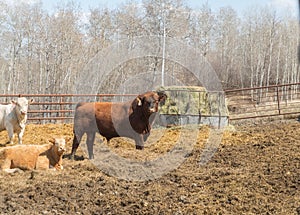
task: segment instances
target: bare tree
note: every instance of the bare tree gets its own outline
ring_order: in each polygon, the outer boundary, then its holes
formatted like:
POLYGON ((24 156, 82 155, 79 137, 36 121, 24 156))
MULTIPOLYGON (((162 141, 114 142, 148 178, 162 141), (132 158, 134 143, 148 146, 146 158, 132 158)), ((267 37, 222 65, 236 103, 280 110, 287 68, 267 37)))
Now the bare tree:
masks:
POLYGON ((205 56, 210 53, 211 49, 212 43, 214 40, 214 36, 216 25, 216 18, 208 4, 207 2, 206 4, 202 5, 202 6, 197 14, 196 12, 194 17, 192 17, 191 24, 191 37, 192 45, 193 45, 205 56))
MULTIPOLYGON (((225 8, 221 8, 217 16, 216 33, 216 39, 217 53, 219 57, 220 62, 220 66, 221 71, 217 71, 224 83, 236 85, 240 80, 236 78, 240 76, 239 75, 236 70, 236 66, 239 62, 239 55, 238 51, 239 47, 239 31, 238 27, 240 22, 235 11, 232 8, 229 7, 225 8)), ((227 87, 231 85, 227 85, 227 87)))
MULTIPOLYGON (((241 17, 230 7, 222 8, 217 12, 213 12, 208 3, 202 5, 201 10, 194 11, 185 4, 184 0, 143 0, 141 4, 129 2, 114 10, 99 7, 90 9, 90 13, 86 14, 80 9, 80 5, 71 2, 59 5, 51 12, 43 11, 41 3, 29 4, 22 2, 14 4, 8 4, 0 0, 0 63, 1 93, 63 93, 73 91, 76 79, 82 70, 95 55, 121 40, 131 40, 133 45, 138 36, 158 36, 161 40, 157 51, 158 55, 153 57, 130 60, 115 68, 103 92, 113 92, 118 84, 132 76, 149 72, 154 74, 149 81, 153 83, 159 82, 163 73, 166 77, 165 84, 175 84, 173 79, 167 77, 176 77, 185 83, 198 84, 192 74, 176 62, 166 59, 162 53, 168 49, 163 38, 173 38, 193 47, 202 53, 211 64, 216 71, 225 88, 266 86, 274 84, 300 82, 299 64, 297 57, 297 48, 299 40, 299 27, 297 18, 290 14, 278 16, 274 9, 258 7, 250 9, 241 17)), ((177 55, 182 50, 176 50, 177 55)))
POLYGON ((98 53, 101 49, 105 48, 111 44, 114 36, 115 30, 113 24, 113 13, 106 8, 104 9, 99 8, 95 8, 90 10, 89 22, 86 27, 87 29, 88 42, 89 54, 90 55, 92 56, 98 53))

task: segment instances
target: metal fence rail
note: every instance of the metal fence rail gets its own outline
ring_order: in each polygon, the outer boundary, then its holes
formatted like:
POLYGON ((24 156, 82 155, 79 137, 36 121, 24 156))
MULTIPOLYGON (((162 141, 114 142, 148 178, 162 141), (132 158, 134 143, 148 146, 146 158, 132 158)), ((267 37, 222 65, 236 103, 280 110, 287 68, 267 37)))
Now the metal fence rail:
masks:
MULTIPOLYGON (((275 116, 295 114, 300 114, 300 83, 293 83, 295 84, 274 85, 265 87, 247 88, 241 89, 225 90, 225 93, 230 120, 236 120, 275 116)), ((0 104, 7 104, 18 97, 32 98, 34 101, 31 105, 28 112, 28 120, 35 123, 45 123, 52 122, 71 123, 72 121, 76 104, 81 101, 127 101, 137 95, 131 94, 122 95, 118 94, 0 94, 0 104)))
POLYGON ((12 101, 10 100, 14 100, 18 97, 25 97, 29 99, 34 99, 34 102, 30 106, 28 113, 28 120, 37 123, 55 122, 58 121, 62 123, 68 123, 72 122, 73 117, 76 104, 83 101, 87 102, 90 101, 121 101, 128 100, 136 95, 130 94, 123 95, 113 94, 0 94, 0 104, 8 104, 12 101))
POLYGON ((269 86, 250 88, 227 90, 225 92, 227 100, 227 106, 229 111, 230 119, 231 120, 249 119, 254 118, 269 117, 285 115, 300 114, 300 83, 294 83, 292 84, 273 85, 269 86))

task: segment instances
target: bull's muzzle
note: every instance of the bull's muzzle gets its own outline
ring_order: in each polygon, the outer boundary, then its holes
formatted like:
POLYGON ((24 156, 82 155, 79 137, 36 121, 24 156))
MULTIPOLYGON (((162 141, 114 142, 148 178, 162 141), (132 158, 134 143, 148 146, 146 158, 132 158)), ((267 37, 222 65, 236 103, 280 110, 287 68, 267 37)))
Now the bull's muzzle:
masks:
POLYGON ((154 107, 149 109, 150 113, 154 113, 158 111, 158 109, 154 107))

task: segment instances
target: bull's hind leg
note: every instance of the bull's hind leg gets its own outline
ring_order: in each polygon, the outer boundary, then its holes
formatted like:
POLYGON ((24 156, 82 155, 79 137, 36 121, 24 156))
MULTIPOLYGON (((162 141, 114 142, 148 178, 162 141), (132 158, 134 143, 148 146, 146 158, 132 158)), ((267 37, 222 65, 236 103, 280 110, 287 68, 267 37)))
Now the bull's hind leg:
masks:
POLYGON ((73 139, 72 149, 70 157, 71 160, 73 160, 76 152, 78 148, 82 138, 83 134, 84 133, 78 132, 73 131, 74 138, 73 139))
POLYGON ((89 159, 94 159, 93 148, 95 137, 95 133, 89 133, 87 134, 87 138, 86 142, 89 156, 89 159))

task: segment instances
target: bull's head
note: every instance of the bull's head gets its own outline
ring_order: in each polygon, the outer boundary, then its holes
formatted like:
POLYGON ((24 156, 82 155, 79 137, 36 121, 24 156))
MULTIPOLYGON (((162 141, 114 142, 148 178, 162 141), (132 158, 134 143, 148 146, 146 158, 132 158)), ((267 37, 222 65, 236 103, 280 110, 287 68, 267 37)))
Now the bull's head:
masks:
POLYGON ((158 105, 164 103, 167 96, 164 92, 160 91, 158 92, 148 92, 137 96, 134 102, 134 106, 142 108, 144 112, 145 113, 149 114, 149 115, 153 113, 158 112, 158 105))
POLYGON ((21 97, 16 100, 18 101, 10 101, 18 108, 16 108, 19 114, 24 115, 26 115, 28 110, 28 106, 33 102, 33 99, 29 100, 25 99, 27 98, 21 97))

